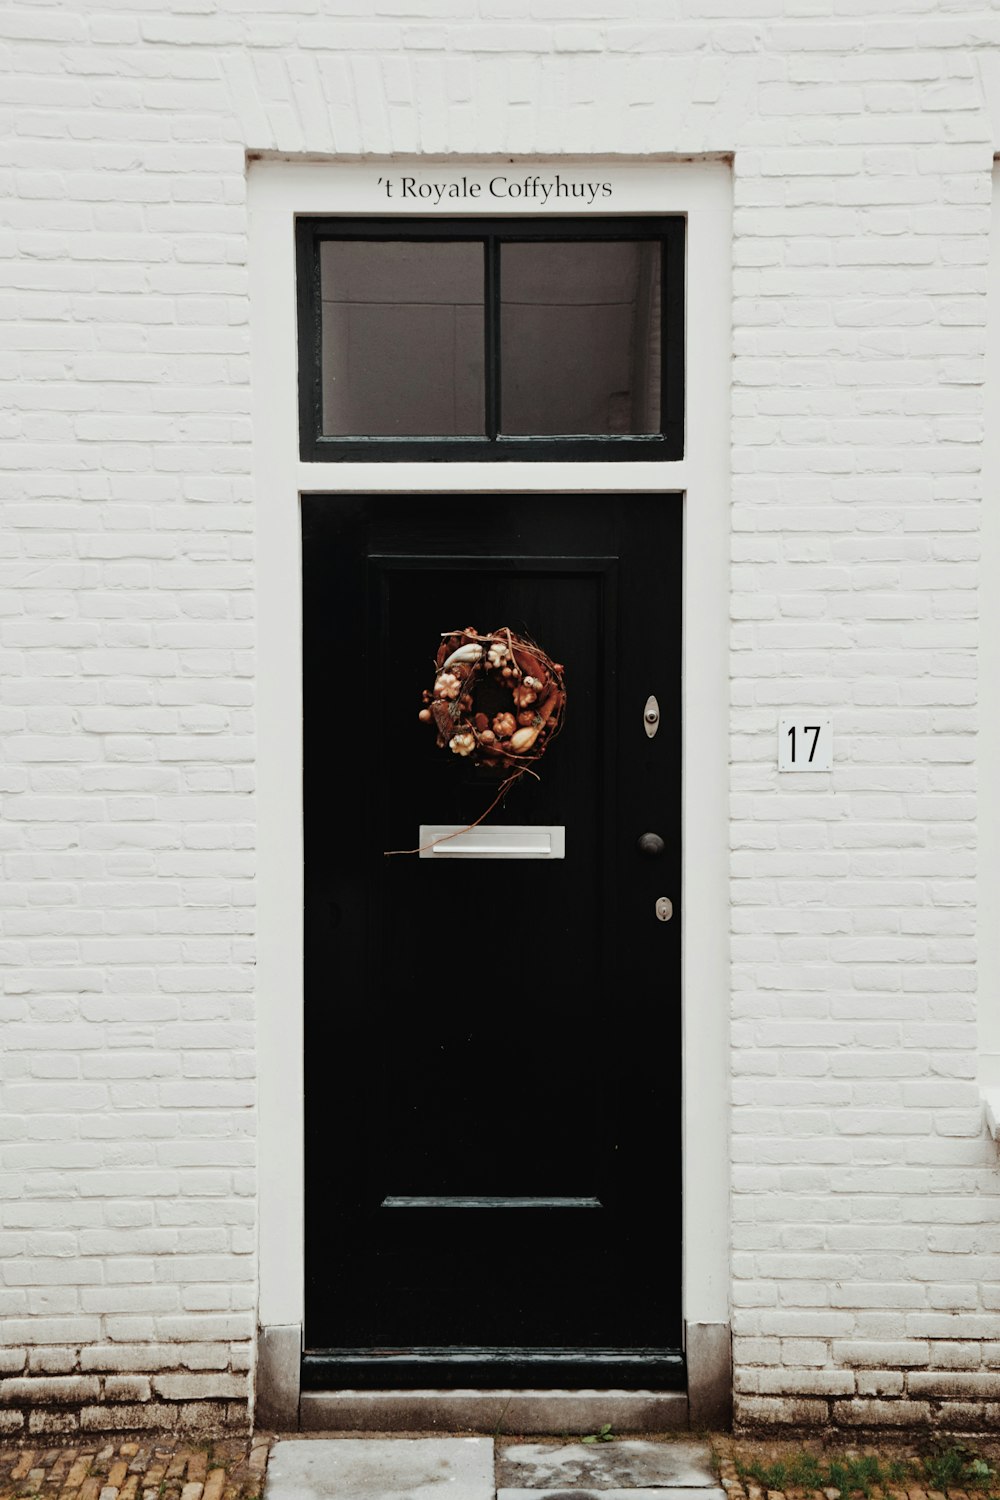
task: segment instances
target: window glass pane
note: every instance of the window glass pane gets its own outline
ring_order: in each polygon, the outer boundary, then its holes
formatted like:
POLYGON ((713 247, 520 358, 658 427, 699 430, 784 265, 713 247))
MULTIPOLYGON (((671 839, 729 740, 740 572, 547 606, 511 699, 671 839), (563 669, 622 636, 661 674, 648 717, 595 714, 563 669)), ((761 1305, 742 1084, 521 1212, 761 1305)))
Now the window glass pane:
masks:
POLYGON ((484 251, 482 243, 325 241, 320 248, 322 319, 322 434, 329 436, 428 436, 484 434, 484 251))
POLYGON ((652 242, 583 242, 503 244, 500 252, 501 318, 501 432, 512 435, 573 434, 647 434, 660 432, 660 245, 652 242))

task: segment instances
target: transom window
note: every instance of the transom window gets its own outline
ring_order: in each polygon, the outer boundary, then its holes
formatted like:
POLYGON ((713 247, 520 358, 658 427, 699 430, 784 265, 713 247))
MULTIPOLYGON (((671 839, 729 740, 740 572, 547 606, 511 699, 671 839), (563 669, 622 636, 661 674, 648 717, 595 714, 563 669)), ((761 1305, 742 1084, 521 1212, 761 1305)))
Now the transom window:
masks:
POLYGON ((587 220, 298 220, 300 451, 303 459, 676 459, 683 452, 684 221, 679 217, 587 220))

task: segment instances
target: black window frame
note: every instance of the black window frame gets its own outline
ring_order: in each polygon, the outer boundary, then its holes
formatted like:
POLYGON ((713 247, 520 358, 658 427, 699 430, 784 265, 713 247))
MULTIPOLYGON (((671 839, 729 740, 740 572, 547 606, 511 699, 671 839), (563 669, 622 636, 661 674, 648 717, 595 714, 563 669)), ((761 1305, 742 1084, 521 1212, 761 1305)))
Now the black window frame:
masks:
POLYGON ((676 461, 684 455, 685 307, 686 220, 684 215, 638 215, 633 217, 571 218, 446 218, 297 216, 296 237, 300 458, 308 462, 389 461, 676 461), (320 247, 325 239, 402 241, 478 241, 484 243, 485 407, 486 436, 323 436, 320 247), (500 408, 500 300, 498 247, 504 243, 551 241, 661 242, 661 431, 657 434, 626 434, 505 436, 498 431, 500 408))

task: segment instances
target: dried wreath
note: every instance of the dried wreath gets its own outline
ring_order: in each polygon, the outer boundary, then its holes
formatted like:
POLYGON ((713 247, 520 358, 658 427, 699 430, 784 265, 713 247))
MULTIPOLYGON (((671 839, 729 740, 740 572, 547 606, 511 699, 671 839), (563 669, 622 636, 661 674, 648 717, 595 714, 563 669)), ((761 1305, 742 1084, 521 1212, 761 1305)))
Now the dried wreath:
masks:
MULTIPOLYGON (((481 824, 523 774, 538 776, 532 768, 562 729, 566 700, 563 665, 552 660, 538 645, 505 627, 484 635, 471 628, 443 633, 437 653, 433 688, 424 690, 419 720, 437 728, 437 745, 491 773, 507 773, 488 808, 461 833, 481 824)), ((387 850, 385 855, 422 853, 420 849, 387 850)), ((457 836, 452 832, 433 842, 438 843, 457 836)))
POLYGON ((555 662, 536 644, 513 633, 507 626, 485 635, 470 627, 463 631, 443 633, 436 659, 436 673, 433 689, 425 690, 419 719, 437 728, 437 745, 477 764, 499 771, 507 769, 519 774, 540 758, 562 727, 566 698, 562 664, 555 662))

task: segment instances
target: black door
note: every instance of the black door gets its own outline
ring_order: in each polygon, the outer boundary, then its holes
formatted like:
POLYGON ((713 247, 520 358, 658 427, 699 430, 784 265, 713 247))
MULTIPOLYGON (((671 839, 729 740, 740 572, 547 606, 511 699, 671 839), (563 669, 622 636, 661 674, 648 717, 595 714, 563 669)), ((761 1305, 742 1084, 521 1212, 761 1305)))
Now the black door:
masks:
POLYGON ((312 496, 302 499, 304 576, 307 1117, 307 1386, 497 1385, 673 1386, 684 1381, 680 1347, 680 502, 678 496, 471 496, 312 496), (488 822, 564 828, 565 858, 500 860, 385 855, 418 846, 420 825, 469 825, 495 796, 496 778, 440 748, 418 714, 442 633, 472 626, 485 633, 507 625, 566 666, 566 725, 530 776, 522 776, 488 822), (650 694, 659 702, 660 724, 651 738, 643 714, 650 694), (638 848, 647 831, 663 838, 659 855, 638 848), (659 897, 673 903, 672 920, 656 915, 659 897))

